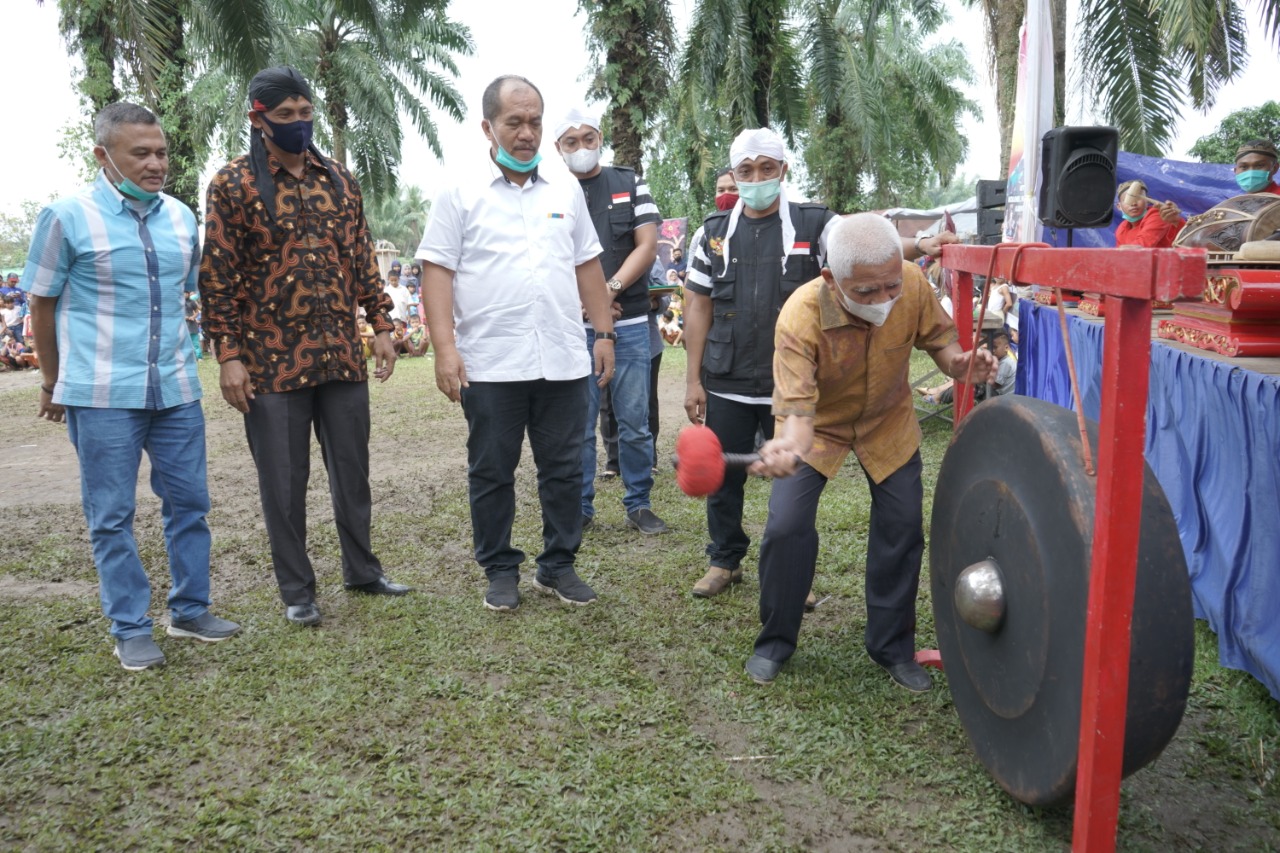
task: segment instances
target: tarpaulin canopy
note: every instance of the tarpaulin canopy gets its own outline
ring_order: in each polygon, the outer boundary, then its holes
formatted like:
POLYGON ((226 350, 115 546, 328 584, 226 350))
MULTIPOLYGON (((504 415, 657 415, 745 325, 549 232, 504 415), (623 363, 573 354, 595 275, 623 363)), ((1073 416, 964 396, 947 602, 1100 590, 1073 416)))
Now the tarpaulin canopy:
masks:
MULTIPOLYGON (((1159 201, 1174 201, 1187 217, 1204 212, 1228 198, 1242 194, 1233 177, 1233 166, 1229 164, 1201 164, 1139 155, 1120 151, 1117 163, 1117 184, 1136 179, 1144 182, 1150 198, 1159 201)), ((1100 228, 1079 228, 1073 230, 1072 245, 1076 247, 1115 247, 1115 229, 1121 220, 1119 212, 1113 209, 1112 221, 1108 226, 1100 228)), ((1067 229, 1045 228, 1043 240, 1051 245, 1063 247, 1067 245, 1067 229)))

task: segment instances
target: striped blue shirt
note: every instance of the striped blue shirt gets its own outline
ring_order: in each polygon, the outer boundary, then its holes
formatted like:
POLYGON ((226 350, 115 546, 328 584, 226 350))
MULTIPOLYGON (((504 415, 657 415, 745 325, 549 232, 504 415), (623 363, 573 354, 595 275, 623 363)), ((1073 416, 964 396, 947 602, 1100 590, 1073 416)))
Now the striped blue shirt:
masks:
POLYGON ((201 398, 194 351, 184 317, 184 292, 196 292, 200 251, 195 216, 181 201, 164 194, 139 211, 100 173, 98 179, 76 196, 55 201, 39 213, 21 287, 35 296, 56 298, 56 332, 60 370, 53 401, 66 406, 136 409, 165 409, 201 398))

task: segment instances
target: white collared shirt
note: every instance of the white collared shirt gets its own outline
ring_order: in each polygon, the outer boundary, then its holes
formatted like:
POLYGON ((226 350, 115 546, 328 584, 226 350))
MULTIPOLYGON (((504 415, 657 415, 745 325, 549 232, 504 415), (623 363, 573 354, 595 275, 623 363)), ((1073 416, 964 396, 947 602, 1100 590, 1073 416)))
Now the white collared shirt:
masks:
POLYGON ((509 182, 486 152, 486 169, 441 191, 434 201, 416 258, 453 270, 453 315, 457 345, 470 381, 573 380, 590 374, 592 365, 585 344, 575 268, 599 256, 602 250, 578 181, 565 169, 545 161, 523 186, 509 182))

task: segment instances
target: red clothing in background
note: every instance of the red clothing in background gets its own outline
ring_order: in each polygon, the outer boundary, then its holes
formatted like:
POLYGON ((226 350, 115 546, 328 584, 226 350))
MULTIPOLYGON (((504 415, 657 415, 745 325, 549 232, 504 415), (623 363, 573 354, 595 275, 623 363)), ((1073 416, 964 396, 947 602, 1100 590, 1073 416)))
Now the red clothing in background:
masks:
POLYGON ((1161 217, 1157 208, 1152 205, 1143 217, 1137 224, 1122 220, 1115 231, 1116 246, 1136 246, 1150 248, 1169 248, 1186 221, 1183 217, 1176 223, 1167 223, 1161 217))

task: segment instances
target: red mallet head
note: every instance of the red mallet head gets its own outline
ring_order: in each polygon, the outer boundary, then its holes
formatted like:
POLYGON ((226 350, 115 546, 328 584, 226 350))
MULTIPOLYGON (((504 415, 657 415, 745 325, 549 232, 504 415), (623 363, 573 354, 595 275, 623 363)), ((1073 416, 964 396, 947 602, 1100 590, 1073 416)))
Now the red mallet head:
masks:
POLYGON ((717 491, 723 483, 726 465, 719 439, 709 427, 698 425, 692 425, 681 429, 676 442, 676 481, 681 490, 689 496, 704 497, 717 491))

